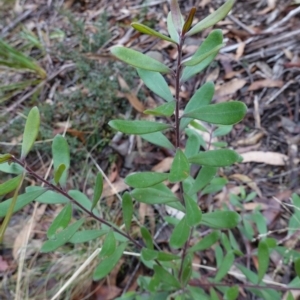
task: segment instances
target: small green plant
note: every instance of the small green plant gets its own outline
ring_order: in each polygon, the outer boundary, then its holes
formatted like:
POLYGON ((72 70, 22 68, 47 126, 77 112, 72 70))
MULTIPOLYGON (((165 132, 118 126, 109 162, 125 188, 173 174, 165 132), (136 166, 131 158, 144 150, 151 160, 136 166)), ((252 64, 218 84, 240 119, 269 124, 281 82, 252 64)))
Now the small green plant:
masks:
MULTIPOLYGON (((267 238, 261 215, 258 210, 252 220, 258 220, 261 225, 258 230, 261 234, 256 252, 259 267, 257 273, 241 264, 245 256, 244 250, 235 237, 234 230, 238 225, 241 232, 246 228, 245 224, 241 226, 239 214, 225 205, 219 210, 204 212, 200 209, 199 196, 219 191, 226 183, 225 179, 216 177, 218 167, 226 168, 241 160, 239 155, 222 143, 206 143, 195 129, 206 130, 196 120, 216 125, 213 129, 211 135, 218 136, 230 131, 233 125, 242 120, 246 112, 246 105, 239 101, 211 104, 214 93, 214 84, 209 82, 200 87, 191 98, 185 108, 182 117, 179 113, 180 101, 179 94, 180 86, 187 80, 200 72, 211 63, 223 45, 222 30, 213 30, 202 43, 192 57, 183 60, 182 48, 187 37, 196 34, 218 22, 226 16, 233 6, 234 0, 230 0, 209 16, 192 27, 193 19, 197 9, 192 8, 186 21, 182 17, 177 0, 171 0, 171 9, 167 21, 170 38, 142 24, 136 23, 131 24, 138 31, 173 43, 178 51, 177 62, 173 69, 137 51, 119 46, 112 47, 111 51, 118 59, 136 68, 139 76, 149 89, 165 100, 164 104, 153 109, 148 109, 143 113, 158 117, 160 121, 138 120, 113 120, 108 123, 113 129, 128 134, 138 135, 149 142, 175 152, 170 172, 163 173, 153 172, 139 172, 128 175, 125 180, 130 189, 122 195, 122 209, 124 226, 120 227, 102 217, 100 200, 103 189, 103 173, 96 176, 93 199, 91 200, 78 190, 67 190, 68 173, 70 166, 70 150, 65 138, 59 134, 53 139, 52 150, 54 172, 52 181, 46 180, 30 168, 26 163, 26 157, 33 145, 38 133, 40 120, 39 111, 35 106, 29 113, 24 132, 20 159, 8 153, 0 156, 0 171, 18 175, 0 185, 0 196, 15 190, 13 197, 0 203, 0 217, 5 217, 0 230, 0 238, 2 239, 12 214, 35 200, 44 203, 65 205, 47 231, 47 240, 41 248, 41 252, 51 252, 67 243, 76 244, 102 238, 103 242, 99 255, 100 262, 94 271, 93 280, 99 280, 107 276, 116 265, 127 248, 138 253, 141 261, 149 270, 149 276, 140 276, 138 280, 139 288, 138 292, 125 294, 120 299, 219 299, 220 293, 223 299, 238 299, 241 288, 252 294, 264 299, 282 299, 282 292, 299 286, 299 280, 297 276, 291 284, 284 287, 266 283, 265 276, 268 270, 271 252, 278 248, 275 241, 267 238), (147 227, 140 227, 141 242, 131 231, 132 220, 136 217, 135 201, 153 205, 167 206, 180 213, 182 217, 169 216, 164 218, 172 229, 167 250, 161 250, 147 227), (194 254, 213 247, 215 254, 215 267, 207 274, 201 272, 201 267, 193 264, 194 254), (43 183, 43 187, 27 187, 25 193, 18 194, 25 176, 30 176, 43 183), (82 230, 87 215, 101 224, 101 228, 96 230, 82 230), (161 74, 175 78, 175 98, 171 93, 165 79, 161 74), (191 176, 190 167, 192 163, 201 167, 195 178, 191 176), (76 206, 80 218, 72 223, 72 205, 76 206), (164 134, 169 131, 175 132, 175 141, 174 145, 164 134), (170 188, 172 184, 179 184, 179 194, 174 194, 170 188), (201 238, 199 234, 201 226, 208 229, 208 234, 201 238), (235 277, 235 281, 223 281, 227 275, 235 277), (173 117, 174 122, 164 122, 164 117, 173 117), (184 148, 182 136, 188 136, 184 148), (233 272, 232 267, 238 268, 240 273, 233 272)), ((299 197, 295 195, 293 199, 296 208, 291 221, 291 226, 297 226, 299 219, 299 197)), ((300 275, 300 263, 299 254, 294 254, 293 259, 296 275, 300 275)), ((242 202, 251 199, 244 195, 239 198, 231 197, 231 203, 238 206, 242 202)), ((291 293, 288 299, 294 299, 291 293)))

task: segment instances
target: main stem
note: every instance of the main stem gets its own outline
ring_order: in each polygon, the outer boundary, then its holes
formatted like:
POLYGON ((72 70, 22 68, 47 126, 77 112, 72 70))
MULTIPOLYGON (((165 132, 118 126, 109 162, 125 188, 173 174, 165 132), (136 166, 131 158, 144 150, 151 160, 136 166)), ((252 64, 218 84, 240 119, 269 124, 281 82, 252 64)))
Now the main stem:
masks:
POLYGON ((175 115, 175 121, 176 141, 176 148, 180 148, 180 119, 179 115, 180 101, 180 95, 179 97, 180 89, 180 82, 181 68, 182 52, 182 48, 184 41, 184 37, 180 37, 180 42, 177 46, 178 53, 176 69, 175 82, 175 98, 176 102, 175 115))
MULTIPOLYGON (((180 80, 182 65, 181 67, 182 55, 182 48, 184 41, 184 36, 180 36, 180 42, 177 46, 178 53, 176 69, 175 86, 175 96, 176 102, 175 117, 175 121, 176 143, 176 149, 180 147, 180 119, 179 115, 180 101, 180 95, 179 97, 180 89, 180 80)), ((192 235, 192 230, 189 237, 184 246, 182 251, 180 269, 179 268, 178 279, 180 280, 182 274, 183 268, 183 264, 187 251, 187 249, 191 235, 192 235)), ((184 205, 183 189, 183 185, 181 181, 180 184, 180 197, 183 204, 184 205)))

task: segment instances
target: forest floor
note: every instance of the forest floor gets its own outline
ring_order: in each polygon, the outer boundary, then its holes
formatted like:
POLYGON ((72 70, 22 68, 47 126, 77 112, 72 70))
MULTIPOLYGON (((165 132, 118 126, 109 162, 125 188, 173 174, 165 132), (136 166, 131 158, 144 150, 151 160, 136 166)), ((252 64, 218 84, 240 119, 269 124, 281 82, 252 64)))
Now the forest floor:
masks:
MULTIPOLYGON (((166 34, 167 30, 165 22, 168 11, 168 1, 52 0, 29 0, 25 1, 4 1, 0 6, 0 38, 10 45, 34 59, 47 75, 45 79, 42 72, 0 68, 0 153, 18 153, 25 116, 33 105, 38 105, 42 115, 41 131, 37 145, 29 160, 30 165, 42 175, 46 174, 51 162, 51 141, 56 133, 65 133, 71 146, 72 159, 70 188, 78 188, 91 197, 95 165, 101 167, 108 176, 114 188, 105 185, 104 193, 108 215, 118 211, 116 204, 116 192, 120 193, 127 189, 123 178, 130 172, 142 170, 169 171, 172 154, 147 143, 111 132, 106 124, 112 118, 119 115, 140 119, 145 108, 156 106, 160 100, 146 89, 132 69, 115 60, 109 52, 110 47, 118 44, 148 53, 169 65, 173 64, 176 58, 176 49, 169 43, 150 36, 142 36, 130 27, 131 21, 139 21, 166 34)), ((231 132, 220 139, 244 157, 243 162, 220 174, 229 181, 226 187, 217 193, 203 197, 203 211, 229 202, 230 195, 246 196, 254 192, 252 200, 244 204, 244 209, 248 214, 258 209, 265 218, 269 235, 285 246, 300 251, 300 228, 289 235, 288 225, 292 211, 290 207, 292 193, 300 193, 299 153, 300 129, 300 2, 296 0, 237 0, 230 15, 214 27, 222 29, 226 44, 210 67, 184 84, 180 96, 184 105, 199 86, 208 81, 214 81, 216 86, 214 103, 235 99, 243 101, 249 108, 243 121, 235 126, 231 132)), ((16 292, 24 296, 18 299, 50 299, 94 250, 96 243, 83 246, 80 250, 42 255, 38 251, 45 238, 45 231, 61 207, 41 205, 34 209, 33 205, 14 216, 0 251, 0 299, 15 299, 16 292), (29 247, 21 260, 18 254, 24 243, 29 247)), ((126 276, 122 276, 122 260, 108 279, 96 283, 91 280, 94 263, 75 279, 62 299, 113 299, 125 291, 135 290, 137 286, 136 277, 144 272, 142 266, 134 269, 136 262, 133 258, 126 276)), ((179 3, 185 17, 193 6, 197 7, 196 19, 200 20, 224 2, 219 0, 187 0, 179 3)), ((287 283, 291 280, 292 268, 274 271, 280 263, 280 257, 272 255, 269 274, 275 282, 287 283)), ((147 223, 155 233, 160 222, 155 209, 143 205, 139 207, 140 224, 147 223)), ((199 35, 188 39, 184 52, 185 57, 192 53, 210 30, 206 30, 199 35)), ((252 246, 250 242, 239 240, 249 252, 252 246)), ((161 242, 167 238, 168 231, 162 231, 161 242)), ((167 78, 171 90, 174 83, 171 78, 167 78)), ((257 264, 254 256, 249 263, 257 264)), ((28 185, 39 184, 28 181, 28 185)))

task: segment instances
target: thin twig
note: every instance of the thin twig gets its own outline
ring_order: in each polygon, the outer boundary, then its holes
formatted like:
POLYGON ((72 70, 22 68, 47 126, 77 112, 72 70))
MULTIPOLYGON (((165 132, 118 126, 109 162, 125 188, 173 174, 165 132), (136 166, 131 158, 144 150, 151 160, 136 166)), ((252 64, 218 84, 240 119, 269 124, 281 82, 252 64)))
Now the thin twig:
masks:
POLYGON ((272 102, 285 90, 292 84, 294 83, 294 80, 291 80, 289 81, 271 96, 268 100, 265 105, 269 105, 272 102))
POLYGON ((249 33, 253 35, 257 33, 256 32, 247 26, 237 19, 231 14, 230 13, 227 17, 243 29, 249 33))
POLYGON ((18 24, 23 21, 28 17, 29 17, 33 10, 28 10, 26 11, 20 15, 12 22, 4 28, 2 30, 1 34, 1 38, 3 38, 7 36, 8 32, 12 29, 18 24))
POLYGON ((275 29, 281 26, 285 23, 289 21, 291 18, 299 13, 300 13, 300 6, 298 6, 298 7, 288 13, 288 15, 286 16, 278 22, 273 25, 264 31, 265 32, 269 32, 267 33, 274 31, 274 29, 275 29))

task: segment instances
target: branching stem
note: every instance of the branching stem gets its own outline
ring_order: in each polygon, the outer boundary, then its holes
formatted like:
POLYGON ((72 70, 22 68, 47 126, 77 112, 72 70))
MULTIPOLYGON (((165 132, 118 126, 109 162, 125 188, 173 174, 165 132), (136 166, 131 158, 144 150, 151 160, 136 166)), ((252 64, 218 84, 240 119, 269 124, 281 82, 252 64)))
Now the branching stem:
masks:
POLYGON ((23 167, 28 173, 30 175, 36 179, 44 183, 49 189, 54 191, 62 195, 68 199, 88 215, 103 224, 104 224, 113 230, 129 240, 136 246, 141 249, 143 246, 130 236, 121 230, 102 218, 97 216, 92 212, 87 209, 78 202, 73 198, 65 191, 44 179, 35 172, 24 162, 14 157, 12 157, 12 161, 13 161, 23 167))

